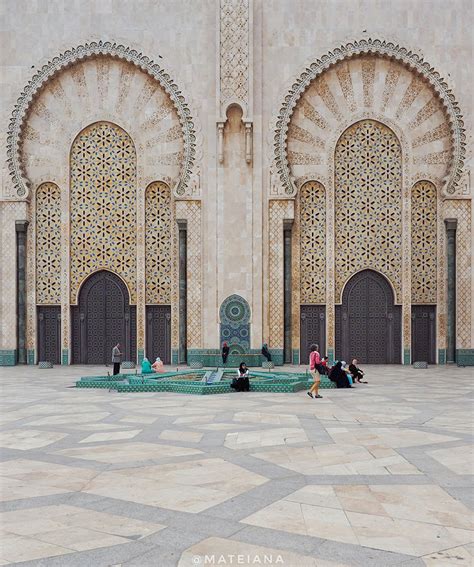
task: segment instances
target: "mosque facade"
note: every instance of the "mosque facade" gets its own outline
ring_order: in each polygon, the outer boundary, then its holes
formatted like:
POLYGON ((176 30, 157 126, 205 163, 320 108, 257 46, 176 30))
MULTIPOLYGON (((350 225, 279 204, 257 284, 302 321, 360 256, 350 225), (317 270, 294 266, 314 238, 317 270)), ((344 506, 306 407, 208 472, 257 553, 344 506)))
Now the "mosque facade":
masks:
POLYGON ((60 364, 109 364, 113 345, 120 341, 127 362, 160 356, 166 364, 218 365, 223 341, 231 347, 230 363, 261 364, 261 344, 267 343, 276 364, 306 364, 312 342, 331 358, 357 358, 366 364, 410 364, 414 362, 474 364, 473 248, 471 180, 472 146, 472 7, 469 1, 400 2, 285 0, 226 0, 53 3, 42 0, 35 3, 6 2, 6 45, 2 58, 2 184, 0 196, 0 365, 33 364, 44 361, 60 364))

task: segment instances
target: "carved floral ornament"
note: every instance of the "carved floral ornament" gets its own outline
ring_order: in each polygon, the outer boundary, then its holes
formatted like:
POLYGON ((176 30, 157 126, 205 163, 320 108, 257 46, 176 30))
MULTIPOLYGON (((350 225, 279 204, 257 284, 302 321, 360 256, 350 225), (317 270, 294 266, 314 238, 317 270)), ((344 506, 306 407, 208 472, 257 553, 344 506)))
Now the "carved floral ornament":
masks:
POLYGON ((183 95, 169 74, 150 59, 137 51, 116 43, 104 42, 93 42, 66 51, 50 61, 39 70, 27 84, 17 101, 10 120, 7 138, 7 163, 18 197, 27 198, 29 189, 29 181, 25 175, 20 153, 24 123, 34 99, 44 86, 62 70, 80 61, 91 57, 103 55, 120 59, 131 63, 144 71, 159 82, 170 98, 177 112, 183 133, 184 151, 178 180, 174 189, 176 195, 183 196, 186 192, 186 188, 193 175, 193 169, 196 158, 196 131, 189 106, 183 95))
POLYGON ((303 72, 294 81, 287 93, 276 119, 273 139, 274 151, 274 158, 272 183, 282 184, 282 193, 291 196, 296 193, 295 181, 292 176, 288 156, 288 138, 290 123, 297 103, 314 80, 321 76, 325 72, 339 63, 357 56, 380 56, 396 61, 425 80, 434 92, 447 116, 451 137, 451 156, 448 173, 444 181, 444 190, 449 194, 455 193, 461 178, 465 156, 466 139, 463 119, 458 105, 451 91, 446 83, 440 76, 423 58, 407 49, 386 41, 368 39, 352 42, 338 48, 307 66, 303 72))

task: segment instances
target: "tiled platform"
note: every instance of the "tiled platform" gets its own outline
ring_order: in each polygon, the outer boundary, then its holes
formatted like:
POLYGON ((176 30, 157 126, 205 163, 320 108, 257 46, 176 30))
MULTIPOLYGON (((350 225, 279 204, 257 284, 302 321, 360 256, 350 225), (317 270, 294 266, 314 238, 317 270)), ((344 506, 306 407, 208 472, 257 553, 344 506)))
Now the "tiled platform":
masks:
MULTIPOLYGON (((2 396, 0 418, 2 531, 0 549, 0 565, 104 567, 109 566, 166 567, 170 566, 275 564, 286 567, 387 566, 470 567, 474 559, 473 505, 473 369, 441 367, 418 371, 408 367, 367 367, 369 383, 350 390, 324 390, 322 400, 309 399, 304 390, 292 393, 272 392, 224 393, 218 396, 197 396, 168 392, 119 392, 115 390, 74 388, 80 376, 106 375, 109 369, 94 367, 66 367, 49 370, 16 367, 0 369, 2 396)), ((302 367, 285 367, 299 373, 302 367)))

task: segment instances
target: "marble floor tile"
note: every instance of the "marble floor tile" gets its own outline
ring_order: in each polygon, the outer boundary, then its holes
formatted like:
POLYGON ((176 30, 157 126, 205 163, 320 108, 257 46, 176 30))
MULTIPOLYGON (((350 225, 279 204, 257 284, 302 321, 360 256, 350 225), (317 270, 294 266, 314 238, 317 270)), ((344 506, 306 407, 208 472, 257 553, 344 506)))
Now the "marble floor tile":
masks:
POLYGON ((205 459, 207 460, 185 461, 175 464, 156 465, 138 468, 128 468, 100 474, 90 482, 85 492, 169 509, 196 513, 204 510, 267 482, 266 478, 221 459, 205 459))
POLYGON ((231 449, 249 449, 268 446, 283 445, 289 445, 297 443, 307 442, 308 438, 305 431, 300 428, 275 428, 277 427, 259 431, 248 431, 227 433, 224 445, 231 449))
POLYGON ((2 536, 2 544, 0 548, 1 559, 8 561, 23 561, 88 550, 128 543, 131 539, 136 540, 152 534, 164 528, 163 525, 72 506, 58 505, 7 512, 2 515, 2 523, 6 531, 2 536), (14 554, 15 548, 20 554, 14 554))
POLYGON ((44 447, 65 438, 67 434, 63 433, 23 429, 12 430, 0 432, 0 447, 16 449, 26 451, 39 448, 44 447))
POLYGON ((464 445, 462 446, 430 451, 427 454, 454 472, 459 475, 474 475, 474 449, 473 445, 464 445))
POLYGON ((254 423, 275 425, 294 426, 299 427, 299 420, 296 416, 289 414, 276 414, 260 412, 244 412, 236 412, 233 419, 235 422, 250 423, 254 423))
POLYGON ((188 431, 169 430, 165 430, 160 433, 159 438, 164 440, 177 441, 182 441, 186 442, 199 443, 203 437, 203 433, 188 431))
POLYGON ((368 475, 411 474, 420 474, 419 470, 400 455, 394 452, 378 457, 370 452, 367 448, 359 445, 340 444, 332 445, 317 445, 302 447, 292 447, 286 446, 279 449, 275 449, 253 453, 254 457, 273 463, 305 475, 351 475, 364 474, 368 475))
POLYGON ((474 525, 471 511, 440 488, 430 485, 347 485, 335 486, 307 486, 243 519, 242 523, 304 535, 310 535, 343 543, 357 544, 382 550, 418 556, 440 551, 445 548, 472 543, 474 536, 474 525))
POLYGON ((0 483, 7 482, 14 480, 20 482, 23 486, 56 488, 72 491, 81 491, 87 484, 97 473, 96 471, 87 469, 47 462, 23 459, 11 460, 0 463, 0 483))
POLYGON ((165 458, 186 456, 199 454, 203 452, 196 449, 166 445, 155 443, 137 443, 132 443, 94 446, 74 449, 67 449, 58 451, 55 453, 71 457, 113 464, 145 460, 152 460, 165 458))
POLYGON ((140 429, 138 430, 118 431, 112 432, 106 433, 108 432, 98 433, 92 434, 87 437, 78 443, 87 443, 109 441, 113 441, 126 439, 130 439, 135 437, 143 431, 140 429))
POLYGON ((468 547, 470 546, 462 546, 444 550, 422 557, 424 564, 428 567, 469 567, 474 565, 474 555, 473 550, 468 547))

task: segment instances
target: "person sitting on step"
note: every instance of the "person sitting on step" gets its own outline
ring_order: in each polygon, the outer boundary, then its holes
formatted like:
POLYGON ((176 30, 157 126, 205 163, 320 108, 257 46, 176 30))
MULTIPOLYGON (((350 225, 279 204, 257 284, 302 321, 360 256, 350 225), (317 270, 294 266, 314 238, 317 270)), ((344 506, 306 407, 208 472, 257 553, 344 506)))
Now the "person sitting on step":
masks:
POLYGON ((157 373, 161 373, 164 372, 163 365, 163 363, 160 357, 157 357, 155 361, 152 366, 153 370, 157 373))
POLYGON ((153 370, 150 362, 145 355, 144 357, 141 364, 141 373, 144 374, 148 374, 153 373, 153 370))
POLYGON ((361 379, 364 377, 364 371, 357 367, 358 361, 355 357, 349 366, 349 371, 355 383, 368 383, 368 382, 361 379))

